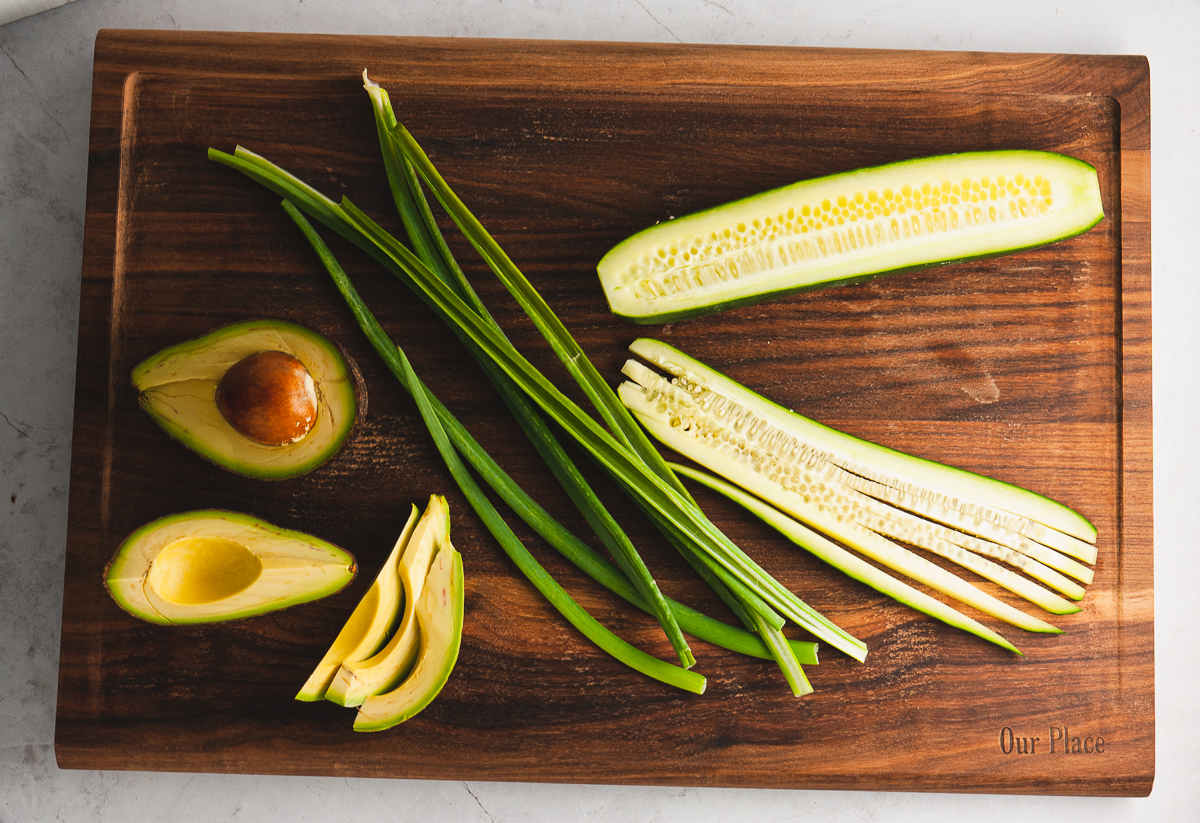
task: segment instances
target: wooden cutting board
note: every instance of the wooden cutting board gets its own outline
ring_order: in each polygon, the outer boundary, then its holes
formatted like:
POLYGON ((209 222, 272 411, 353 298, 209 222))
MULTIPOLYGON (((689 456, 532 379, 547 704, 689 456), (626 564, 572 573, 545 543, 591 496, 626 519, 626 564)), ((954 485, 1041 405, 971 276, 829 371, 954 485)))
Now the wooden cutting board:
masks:
MULTIPOLYGON (((1152 787, 1154 755, 1152 575, 1149 80, 1144 58, 106 30, 96 46, 56 746, 62 767, 717 786, 1143 795, 1152 787), (411 402, 383 368, 274 196, 204 154, 242 144, 396 229, 361 71, 390 89, 401 118, 614 384, 630 340, 649 331, 782 404, 863 437, 1031 488, 1074 507, 1099 527, 1099 561, 1081 613, 1056 619, 1060 637, 1002 630, 1026 652, 1022 659, 895 604, 832 571, 713 496, 696 492, 710 516, 771 573, 871 648, 862 665, 830 649, 809 673, 817 692, 795 700, 773 666, 696 642, 697 669, 709 677, 705 696, 683 694, 630 672, 588 644, 546 605, 485 532, 445 472, 411 402), (882 279, 658 328, 636 328, 609 316, 593 268, 612 243, 653 222, 803 178, 922 155, 1003 147, 1064 151, 1098 167, 1107 218, 1088 233, 1041 250, 882 279), (369 390, 369 414, 351 444, 332 462, 302 479, 265 483, 228 475, 172 442, 139 410, 127 378, 134 363, 160 348, 234 320, 266 315, 300 320, 338 340, 359 363, 369 390), (446 493, 467 577, 466 621, 459 665, 439 698, 418 717, 384 734, 354 734, 351 710, 291 699, 389 552, 409 507, 446 493), (340 595, 270 616, 204 627, 156 627, 121 612, 100 584, 103 566, 130 530, 160 515, 204 507, 232 508, 323 537, 356 553, 361 575, 340 595)), ((445 403, 546 507, 580 535, 589 534, 452 335, 403 286, 344 243, 333 246, 382 322, 445 403)), ((586 608, 628 640, 670 659, 658 627, 576 572, 518 523, 516 532, 586 608)), ((729 617, 629 504, 597 477, 598 488, 638 543, 667 594, 729 617)), ((509 297, 455 236, 467 272, 519 348, 564 387, 566 375, 509 297)))

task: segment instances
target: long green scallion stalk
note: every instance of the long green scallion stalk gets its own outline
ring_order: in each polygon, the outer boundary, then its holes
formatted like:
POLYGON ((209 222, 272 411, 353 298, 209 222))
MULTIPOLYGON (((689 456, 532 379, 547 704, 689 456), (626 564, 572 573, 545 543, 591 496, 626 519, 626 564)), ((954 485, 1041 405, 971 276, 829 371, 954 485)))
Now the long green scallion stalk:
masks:
MULTIPOLYGON (((704 693, 706 680, 702 675, 664 662, 630 645, 613 634, 583 609, 553 578, 521 543, 485 495, 463 463, 445 431, 428 390, 415 374, 401 348, 390 346, 389 366, 416 402, 421 415, 445 463, 474 510, 510 558, 551 604, 571 623, 601 649, 632 668, 660 681, 697 694, 704 693)), ((284 201, 284 208, 306 237, 355 313, 366 312, 359 322, 378 327, 378 323, 369 314, 346 274, 308 221, 292 203, 284 201)))
MULTIPOLYGON (((449 187, 412 136, 401 124, 395 124, 390 133, 397 147, 430 187, 460 229, 531 318, 606 421, 610 429, 632 449, 650 471, 673 486, 689 503, 693 514, 703 515, 641 429, 538 293, 490 235, 449 187)), ((732 550, 736 559, 741 551, 724 539, 720 550, 732 550)), ((824 619, 805 608, 807 617, 820 621, 824 619)), ((670 534, 677 546, 679 536, 687 541, 687 534, 670 534)), ((788 661, 780 660, 786 674, 789 670, 788 661)), ((806 620, 791 615, 803 625, 806 620)), ((716 532, 719 541, 724 536, 716 532)), ((703 550, 704 544, 695 547, 703 550)))
MULTIPOLYGON (((770 643, 752 644, 756 653, 766 650, 795 660, 796 642, 779 643, 781 623, 772 606, 857 659, 862 659, 866 647, 809 609, 737 549, 703 515, 663 463, 665 474, 652 468, 621 439, 614 439, 555 389, 515 351, 507 341, 422 260, 392 238, 346 200, 339 205, 267 161, 239 148, 234 156, 210 149, 210 157, 233 167, 294 202, 298 208, 334 229, 409 283, 417 293, 580 442, 609 473, 616 477, 643 507, 655 513, 664 527, 701 553, 732 582, 751 592, 740 615, 760 629, 765 625, 775 632, 770 643)), ((548 308, 533 302, 531 311, 552 316, 548 308)), ((559 341, 555 351, 573 352, 570 345, 559 341)), ((540 323, 553 337, 554 323, 540 323)), ((492 263, 499 258, 494 252, 484 257, 492 263)), ((460 215, 456 217, 470 227, 471 222, 460 215)), ((788 676, 797 692, 796 677, 788 676)), ((568 353, 577 363, 583 360, 568 353)))
MULTIPOLYGON (((210 158, 236 169, 294 203, 304 213, 319 220, 356 245, 393 272, 403 276, 416 293, 440 312, 451 324, 462 328, 516 383, 603 465, 662 518, 719 559, 728 541, 689 500, 648 469, 547 380, 473 312, 412 253, 372 223, 348 202, 336 203, 268 161, 240 147, 234 155, 210 149, 210 158)), ((807 608, 750 560, 734 553, 732 561, 726 561, 725 569, 746 586, 781 606, 784 612, 825 641, 861 661, 866 646, 823 619, 815 622, 806 616, 807 608)), ((778 620, 778 616, 768 609, 765 616, 778 620)))
MULTIPOLYGON (((438 416, 439 422, 459 453, 519 517, 563 556, 606 588, 642 610, 650 612, 650 607, 624 575, 600 554, 560 524, 534 500, 499 466, 466 429, 426 387, 424 393, 438 416)), ((691 635, 726 649, 750 656, 769 659, 772 653, 758 637, 668 598, 667 602, 681 627, 691 635)), ((322 241, 317 250, 320 257, 370 342, 407 391, 410 385, 403 379, 403 370, 397 349, 363 301, 322 241)), ((817 643, 791 640, 789 644, 793 653, 803 665, 817 665, 817 643)), ((284 207, 293 218, 305 219, 289 201, 284 207)))
MULTIPOLYGON (((636 548, 605 508, 530 401, 494 363, 469 339, 462 340, 488 376, 521 427, 569 496, 638 591, 662 627, 683 666, 691 668, 695 659, 671 610, 636 548)), ((499 332, 503 333, 472 288, 444 240, 426 201, 413 168, 397 149, 389 134, 396 122, 387 92, 369 80, 364 70, 364 84, 372 103, 390 189, 414 249, 423 262, 499 332)))

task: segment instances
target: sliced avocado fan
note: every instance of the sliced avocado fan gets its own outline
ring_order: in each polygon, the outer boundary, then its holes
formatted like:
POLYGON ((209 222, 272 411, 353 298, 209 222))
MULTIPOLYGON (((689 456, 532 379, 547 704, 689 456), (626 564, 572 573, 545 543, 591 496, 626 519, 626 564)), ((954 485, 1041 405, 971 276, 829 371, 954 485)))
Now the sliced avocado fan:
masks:
POLYGON ((354 725, 356 731, 378 731, 390 728, 411 718, 428 706, 445 685, 456 663, 461 643, 464 606, 464 582, 461 556, 448 541, 438 553, 430 569, 416 611, 420 634, 420 649, 413 669, 398 687, 389 692, 367 697, 360 707, 354 725))
POLYGON ((339 668, 346 662, 363 660, 373 655, 386 641, 389 634, 394 631, 402 602, 407 600, 397 569, 417 522, 418 510, 413 506, 407 522, 373 583, 358 604, 321 660, 296 696, 297 700, 309 702, 323 699, 339 668))

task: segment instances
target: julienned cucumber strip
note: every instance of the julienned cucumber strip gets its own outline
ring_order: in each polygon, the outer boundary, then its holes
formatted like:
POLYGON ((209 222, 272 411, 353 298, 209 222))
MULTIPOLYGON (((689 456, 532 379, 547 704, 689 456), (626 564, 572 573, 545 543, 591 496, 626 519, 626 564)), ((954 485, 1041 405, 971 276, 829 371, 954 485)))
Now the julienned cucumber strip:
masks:
POLYGON ((804 181, 654 225, 613 247, 597 265, 599 277, 612 312, 638 323, 659 323, 685 319, 800 291, 858 281, 904 270, 995 255, 1047 244, 1086 231, 1104 217, 1096 169, 1084 162, 1063 155, 1032 151, 990 151, 921 158, 804 181))
MULTIPOLYGON (((519 541, 483 493, 460 459, 443 427, 430 395, 413 371, 407 359, 398 347, 389 346, 394 353, 387 361, 398 368, 395 374, 413 397, 445 463, 468 500, 486 526, 516 565, 557 610, 596 645, 630 667, 660 681, 697 694, 703 693, 707 681, 703 676, 666 663, 626 643, 596 621, 554 580, 519 541)), ((284 200, 283 207, 305 235, 356 314, 365 311, 365 306, 335 258, 300 211, 290 202, 284 200)), ((368 314, 360 319, 360 324, 378 329, 378 323, 368 314)))
MULTIPOLYGON (((673 614, 637 550, 612 516, 608 513, 528 398, 467 338, 464 343, 494 384, 517 421, 564 489, 639 592, 662 627, 683 666, 690 669, 695 659, 673 614)), ((449 285, 499 332, 499 327, 470 285, 441 234, 426 201, 413 168, 399 152, 389 133, 397 123, 386 90, 371 82, 364 71, 364 86, 372 102, 380 145, 393 197, 414 248, 430 269, 449 285)))
MULTIPOLYGON (((794 437, 832 454, 835 463, 852 472, 868 477, 877 474, 893 480, 888 484, 922 499, 943 505, 956 504, 963 520, 974 519, 984 507, 1000 512, 999 523, 1019 532, 1046 532, 1054 530, 1076 538, 1075 542, 1095 543, 1096 529, 1086 519, 1066 506, 1034 492, 980 475, 910 455, 853 437, 795 413, 757 394, 696 359, 661 341, 640 337, 630 345, 630 351, 674 376, 710 389, 794 437)), ((1094 561, 1094 547, 1089 546, 1090 552, 1094 561)))
POLYGON ((1015 646, 995 632, 947 605, 880 570, 765 502, 741 489, 706 472, 678 464, 672 464, 676 471, 720 493, 739 504, 802 548, 856 580, 900 602, 953 626, 976 635, 1017 654, 1022 654, 1015 646))
POLYGON ((639 418, 652 434, 668 447, 726 477, 734 483, 765 497, 778 507, 815 528, 896 571, 901 572, 984 612, 1028 631, 1046 633, 1061 633, 1059 629, 1040 619, 1029 615, 990 595, 926 559, 873 532, 852 519, 839 515, 823 504, 783 489, 781 495, 759 479, 755 472, 736 461, 724 460, 719 452, 660 420, 639 414, 639 418))
MULTIPOLYGON (((919 494, 924 491, 917 480, 944 472, 951 477, 967 477, 981 496, 995 488, 1002 500, 1032 501, 1051 514, 1075 514, 1054 502, 1010 486, 914 458, 835 432, 779 407, 671 347, 656 341, 638 340, 631 349, 675 376, 670 382, 634 360, 623 369, 631 380, 620 387, 620 398, 658 440, 831 538, 965 603, 1029 631, 1056 633, 1060 630, 1004 603, 920 556, 887 539, 884 535, 936 552, 1059 614, 1077 611, 1078 607, 1027 579, 968 550, 972 538, 890 506, 853 488, 849 479, 854 473, 919 494)), ((972 499, 959 527, 985 519, 1004 520, 1012 515, 972 499)), ((935 497, 947 510, 963 507, 952 485, 935 497)), ((995 556, 1021 563, 1025 558, 1000 552, 995 556)))

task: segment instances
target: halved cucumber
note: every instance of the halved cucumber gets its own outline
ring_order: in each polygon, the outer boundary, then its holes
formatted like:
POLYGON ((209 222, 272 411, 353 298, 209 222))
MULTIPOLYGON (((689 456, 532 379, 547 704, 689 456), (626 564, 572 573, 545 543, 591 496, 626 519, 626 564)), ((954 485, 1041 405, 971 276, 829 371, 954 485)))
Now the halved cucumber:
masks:
POLYGON ((655 225, 619 243, 598 263, 598 272, 611 311, 637 323, 662 323, 707 314, 799 291, 842 284, 909 269, 994 255, 1046 244, 1086 231, 1104 217, 1096 170, 1085 162, 1063 155, 1029 150, 953 154, 901 162, 804 181, 655 225))

